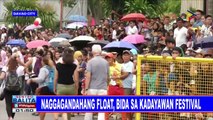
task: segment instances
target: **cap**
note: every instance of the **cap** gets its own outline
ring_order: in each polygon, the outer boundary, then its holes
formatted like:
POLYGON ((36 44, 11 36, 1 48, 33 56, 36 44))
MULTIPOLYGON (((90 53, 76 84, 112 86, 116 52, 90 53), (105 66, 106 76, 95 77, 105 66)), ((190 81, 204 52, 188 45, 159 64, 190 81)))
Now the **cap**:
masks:
POLYGON ((105 58, 109 57, 107 58, 114 58, 114 55, 111 53, 107 53, 105 57, 105 58))
POLYGON ((128 50, 124 50, 123 53, 123 54, 126 53, 130 54, 132 53, 128 50))
POLYGON ((130 50, 133 55, 137 55, 138 54, 137 50, 133 49, 130 50))

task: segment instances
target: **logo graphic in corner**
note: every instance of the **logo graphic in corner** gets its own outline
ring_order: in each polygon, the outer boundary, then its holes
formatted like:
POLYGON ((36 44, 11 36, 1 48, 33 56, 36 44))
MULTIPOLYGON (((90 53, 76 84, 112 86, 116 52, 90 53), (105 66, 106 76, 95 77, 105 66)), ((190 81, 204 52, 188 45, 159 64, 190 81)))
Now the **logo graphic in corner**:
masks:
POLYGON ((18 104, 14 104, 14 107, 17 108, 18 108, 18 104))

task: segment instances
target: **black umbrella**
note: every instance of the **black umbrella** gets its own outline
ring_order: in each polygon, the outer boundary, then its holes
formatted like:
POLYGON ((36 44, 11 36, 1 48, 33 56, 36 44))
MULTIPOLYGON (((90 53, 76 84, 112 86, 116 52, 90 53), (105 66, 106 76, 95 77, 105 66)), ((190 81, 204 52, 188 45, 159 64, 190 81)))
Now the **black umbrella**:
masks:
POLYGON ((101 40, 94 40, 96 41, 89 42, 88 45, 91 46, 95 44, 98 44, 102 46, 103 47, 109 43, 109 41, 101 40))

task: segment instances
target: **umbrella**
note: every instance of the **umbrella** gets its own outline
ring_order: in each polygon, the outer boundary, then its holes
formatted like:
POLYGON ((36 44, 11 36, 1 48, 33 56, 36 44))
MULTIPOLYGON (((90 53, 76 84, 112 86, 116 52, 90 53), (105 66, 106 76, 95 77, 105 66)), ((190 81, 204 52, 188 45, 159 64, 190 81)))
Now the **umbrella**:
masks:
POLYGON ((88 36, 80 35, 82 36, 75 37, 75 38, 70 40, 69 42, 80 42, 84 41, 89 42, 95 41, 95 38, 91 37, 92 36, 88 36))
POLYGON ((203 39, 199 40, 200 41, 196 43, 195 47, 208 48, 213 48, 213 36, 208 36, 210 37, 201 38, 203 39))
POLYGON ((74 36, 69 35, 71 34, 65 33, 60 33, 62 34, 59 34, 55 37, 63 38, 70 39, 74 36))
POLYGON ((83 16, 79 15, 72 15, 68 17, 68 21, 77 22, 87 22, 87 18, 83 16))
POLYGON ((69 42, 70 41, 63 41, 59 43, 59 46, 62 47, 70 47, 71 46, 69 42))
POLYGON ((56 38, 54 38, 49 41, 49 44, 51 44, 51 46, 58 47, 60 46, 60 42, 67 41, 69 43, 67 39, 58 37, 56 38))
POLYGON ((132 14, 128 14, 121 18, 123 19, 120 20, 124 21, 128 21, 137 20, 143 20, 141 21, 145 20, 145 16, 143 14, 137 13, 130 13, 132 14))
POLYGON ((108 49, 115 48, 128 49, 133 49, 138 50, 133 44, 123 41, 115 41, 113 42, 112 42, 103 47, 103 49, 108 49))
POLYGON ((59 37, 57 37, 52 39, 48 42, 51 43, 56 42, 69 41, 67 39, 59 37))
POLYGON ((133 44, 145 43, 147 41, 143 39, 145 38, 143 37, 145 36, 141 35, 135 34, 137 35, 129 35, 127 36, 122 40, 133 44))
POLYGON ((23 30, 30 30, 42 28, 42 26, 40 25, 37 26, 33 24, 32 24, 28 26, 23 30))
POLYGON ((110 41, 100 40, 94 40, 96 41, 89 42, 88 45, 92 45, 97 44, 101 45, 102 47, 108 44, 109 42, 110 41))
POLYGON ((68 28, 73 29, 80 28, 84 26, 87 26, 87 23, 81 22, 74 22, 69 24, 65 27, 68 28))
POLYGON ((40 47, 45 45, 49 45, 47 46, 51 45, 46 41, 42 40, 36 40, 32 41, 27 44, 27 48, 35 48, 40 47))
POLYGON ((24 40, 20 39, 14 39, 9 41, 5 44, 7 45, 16 46, 26 47, 26 44, 24 40))
POLYGON ((95 41, 95 38, 94 38, 90 36, 86 36, 82 35, 82 36, 75 37, 74 39, 69 40, 69 41, 73 47, 74 45, 76 49, 81 49, 87 46, 87 43, 90 42, 95 41))

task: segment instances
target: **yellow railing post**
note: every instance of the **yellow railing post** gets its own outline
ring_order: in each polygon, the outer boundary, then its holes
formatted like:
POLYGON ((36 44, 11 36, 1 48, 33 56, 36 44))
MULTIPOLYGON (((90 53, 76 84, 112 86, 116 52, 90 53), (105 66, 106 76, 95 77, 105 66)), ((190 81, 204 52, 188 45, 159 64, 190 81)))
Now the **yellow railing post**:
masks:
MULTIPOLYGON (((136 84, 136 95, 140 95, 141 93, 140 89, 141 85, 141 60, 140 56, 137 56, 137 67, 136 65, 137 70, 137 74, 136 79, 137 77, 136 84)), ((141 113, 136 113, 136 120, 140 120, 141 118, 141 113)))

